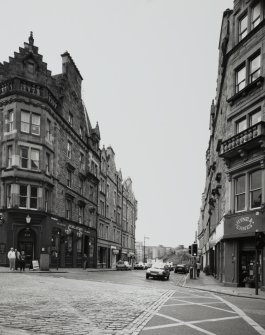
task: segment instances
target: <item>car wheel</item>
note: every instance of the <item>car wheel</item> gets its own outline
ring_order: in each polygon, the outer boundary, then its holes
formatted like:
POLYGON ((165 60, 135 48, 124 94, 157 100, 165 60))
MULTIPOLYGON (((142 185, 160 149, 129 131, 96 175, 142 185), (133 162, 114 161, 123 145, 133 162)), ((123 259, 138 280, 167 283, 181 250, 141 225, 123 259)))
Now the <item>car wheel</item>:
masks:
POLYGON ((166 280, 169 280, 169 276, 168 277, 167 275, 166 280))
POLYGON ((146 279, 149 279, 149 275, 147 273, 146 275, 146 279))

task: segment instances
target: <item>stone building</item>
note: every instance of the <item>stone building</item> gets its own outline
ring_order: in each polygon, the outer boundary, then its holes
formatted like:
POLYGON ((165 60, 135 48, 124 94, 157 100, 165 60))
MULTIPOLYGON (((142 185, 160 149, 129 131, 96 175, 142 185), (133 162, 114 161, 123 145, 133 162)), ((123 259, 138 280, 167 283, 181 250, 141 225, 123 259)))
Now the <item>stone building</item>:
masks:
MULTIPOLYGON (((98 225, 99 183, 101 175, 101 167, 100 132, 97 124, 94 129, 91 125, 81 95, 82 76, 68 52, 62 53, 62 74, 52 75, 34 43, 32 33, 27 43, 6 62, 0 64, 0 162, 1 166, 0 185, 0 265, 7 265, 7 252, 11 246, 25 251, 28 265, 34 260, 38 260, 42 251, 50 254, 50 265, 64 267, 81 267, 84 254, 88 257, 88 267, 97 267, 100 262, 98 258, 98 235, 100 230, 98 225)), ((112 238, 107 234, 107 239, 112 238)))
MULTIPOLYGON (((209 265, 211 273, 226 285, 243 286, 249 281, 253 281, 255 272, 255 231, 265 232, 264 204, 265 200, 264 140, 265 100, 264 96, 265 52, 265 23, 264 16, 265 10, 263 1, 234 0, 234 10, 226 10, 223 15, 219 45, 219 59, 216 97, 210 108, 210 135, 209 144, 206 154, 206 183, 202 198, 202 203, 198 227, 198 236, 199 246, 202 252, 203 266, 209 265)), ((265 265, 263 255, 264 250, 259 250, 258 255, 259 268, 258 275, 260 286, 264 286, 265 265)))

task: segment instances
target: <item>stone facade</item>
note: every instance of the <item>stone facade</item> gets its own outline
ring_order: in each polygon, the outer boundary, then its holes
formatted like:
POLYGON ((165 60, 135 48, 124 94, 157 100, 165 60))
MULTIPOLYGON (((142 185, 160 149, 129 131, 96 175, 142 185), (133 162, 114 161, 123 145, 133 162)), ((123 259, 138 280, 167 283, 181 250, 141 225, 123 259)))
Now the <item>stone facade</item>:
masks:
MULTIPOLYGON (((243 286, 248 279, 253 280, 255 276, 255 230, 265 231, 263 210, 265 193, 264 148, 264 125, 265 105, 264 94, 265 34, 264 1, 255 1, 239 0, 234 2, 234 9, 224 11, 219 44, 219 59, 216 97, 210 108, 210 135, 209 144, 206 154, 206 180, 198 226, 198 240, 202 255, 203 266, 209 265, 211 273, 226 285, 243 286)), ((264 269, 263 251, 259 249, 259 284, 264 287, 264 274, 261 269, 264 269)))
MULTIPOLYGON (((28 41, 8 62, 0 63, 0 162, 1 166, 0 197, 1 216, 0 225, 0 264, 4 265, 8 264, 7 253, 11 246, 25 251, 28 265, 34 260, 40 260, 42 252, 50 254, 50 266, 71 267, 81 266, 87 255, 87 266, 92 267, 100 266, 98 256, 98 238, 101 234, 98 221, 100 217, 99 204, 101 193, 98 186, 102 175, 101 162, 105 149, 100 150, 100 133, 98 125, 92 129, 81 95, 82 76, 68 52, 62 54, 62 74, 52 75, 34 43, 32 33, 28 41)), ((112 234, 105 236, 108 244, 112 241, 112 234)), ((121 247, 121 241, 116 237, 114 242, 121 247)), ((122 194, 122 188, 117 186, 117 193, 122 194)), ((113 199, 109 198, 108 201, 113 208, 113 199)))

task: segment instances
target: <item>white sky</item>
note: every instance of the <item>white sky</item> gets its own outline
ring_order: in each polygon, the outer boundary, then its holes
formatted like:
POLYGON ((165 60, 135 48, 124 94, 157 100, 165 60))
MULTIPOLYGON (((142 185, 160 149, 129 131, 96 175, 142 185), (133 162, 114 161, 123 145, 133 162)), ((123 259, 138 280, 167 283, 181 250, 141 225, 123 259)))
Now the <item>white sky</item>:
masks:
POLYGON ((202 195, 205 179, 205 157, 209 136, 208 126, 211 101, 215 96, 217 74, 218 46, 222 15, 224 10, 233 6, 232 0, 87 0, 47 0, 43 1, 27 0, 14 0, 1 2, 1 39, 0 62, 6 61, 23 43, 28 41, 29 32, 33 30, 35 43, 52 73, 56 74, 61 72, 61 54, 67 50, 73 58, 83 77, 83 98, 93 127, 98 120, 101 133, 101 144, 111 145, 116 153, 116 167, 121 168, 124 178, 130 176, 133 181, 133 189, 138 202, 138 219, 136 229, 136 240, 141 241, 144 236, 148 236, 147 245, 161 244, 174 247, 179 244, 187 245, 193 242, 198 221, 202 195))

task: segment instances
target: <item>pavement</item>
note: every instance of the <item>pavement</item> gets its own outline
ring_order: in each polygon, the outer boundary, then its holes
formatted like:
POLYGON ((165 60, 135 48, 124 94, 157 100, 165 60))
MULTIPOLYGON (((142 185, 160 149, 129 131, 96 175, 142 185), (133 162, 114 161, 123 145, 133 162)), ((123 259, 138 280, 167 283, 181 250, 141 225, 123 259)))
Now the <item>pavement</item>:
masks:
POLYGON ((186 280, 182 286, 188 288, 196 289, 198 290, 205 291, 233 296, 237 296, 242 297, 256 299, 261 299, 265 300, 265 291, 261 291, 261 289, 258 289, 258 295, 255 294, 255 288, 235 287, 229 287, 225 286, 217 280, 212 276, 201 273, 199 278, 194 279, 190 279, 189 273, 186 277, 186 280))

